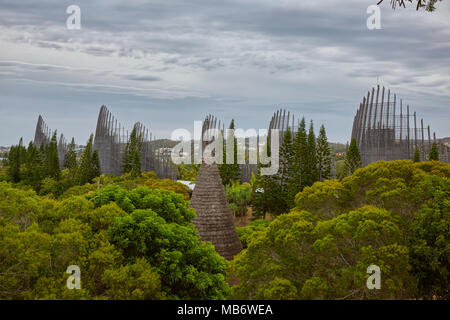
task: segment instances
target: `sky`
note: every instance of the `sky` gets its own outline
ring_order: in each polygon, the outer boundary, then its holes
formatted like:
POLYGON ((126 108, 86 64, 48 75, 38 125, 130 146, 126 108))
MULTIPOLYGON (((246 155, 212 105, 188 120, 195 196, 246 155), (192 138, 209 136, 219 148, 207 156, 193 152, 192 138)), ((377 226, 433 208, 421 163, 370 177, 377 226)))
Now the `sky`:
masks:
POLYGON ((369 30, 366 24, 368 7, 378 0, 322 0, 318 1, 270 0, 126 0, 67 1, 63 0, 0 0, 0 145, 16 144, 21 136, 27 142, 33 139, 38 115, 42 115, 48 126, 81 144, 94 132, 100 107, 105 104, 122 125, 130 129, 139 120, 158 138, 170 137, 172 130, 183 128, 193 131, 194 121, 202 120, 209 112, 228 124, 234 117, 237 128, 267 128, 272 115, 279 107, 314 121, 316 131, 324 123, 330 141, 344 143, 350 139, 353 118, 362 99, 370 88, 378 84, 386 86, 414 110, 439 137, 450 137, 450 0, 438 3, 436 12, 418 12, 413 8, 391 10, 388 0, 380 6, 381 30, 369 30), (68 30, 66 8, 73 3, 81 8, 81 30, 68 30))

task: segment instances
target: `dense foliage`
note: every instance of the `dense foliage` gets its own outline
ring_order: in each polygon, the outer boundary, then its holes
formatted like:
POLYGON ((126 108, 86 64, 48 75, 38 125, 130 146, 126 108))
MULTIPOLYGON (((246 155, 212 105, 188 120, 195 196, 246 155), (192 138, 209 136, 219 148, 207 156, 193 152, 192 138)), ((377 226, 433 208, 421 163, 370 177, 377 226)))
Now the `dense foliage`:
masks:
MULTIPOLYGON (((306 128, 305 118, 300 121, 296 134, 292 133, 290 127, 285 131, 279 151, 279 169, 277 174, 270 176, 264 176, 260 174, 260 170, 264 165, 259 164, 257 176, 254 178, 252 200, 252 206, 255 217, 265 217, 267 213, 276 216, 287 212, 294 207, 296 194, 317 181, 324 180, 331 177, 331 165, 332 159, 330 147, 326 135, 325 127, 321 125, 319 136, 315 136, 313 123, 311 120, 308 132, 306 128)), ((270 145, 267 141, 268 156, 270 156, 270 145)))
POLYGON ((250 205, 252 194, 252 188, 250 184, 246 183, 240 184, 238 181, 234 182, 232 181, 230 185, 225 186, 225 190, 228 204, 235 217, 238 216, 244 216, 247 212, 250 205))
POLYGON ((152 190, 144 186, 128 190, 113 184, 98 189, 86 188, 78 190, 58 201, 36 195, 35 191, 18 189, 8 182, 0 182, 0 299, 200 299, 222 299, 227 295, 228 287, 225 281, 227 262, 217 254, 211 244, 201 242, 191 221, 195 214, 180 194, 165 190, 152 190), (78 265, 81 270, 81 290, 69 290, 66 286, 67 275, 66 270, 69 265, 78 265))
POLYGON ((296 205, 289 214, 282 214, 267 227, 262 226, 254 232, 248 229, 239 232, 248 247, 236 257, 232 263, 230 277, 239 279, 239 284, 232 287, 232 297, 244 299, 360 299, 449 298, 450 270, 450 165, 435 161, 414 163, 406 160, 386 162, 381 161, 358 170, 351 176, 340 181, 334 180, 318 182, 299 193, 295 200, 296 205), (367 270, 368 265, 378 265, 381 269, 381 290, 370 290, 366 288, 367 270))
POLYGON ((93 135, 91 134, 86 146, 78 161, 76 156, 74 138, 69 145, 66 153, 61 161, 66 169, 61 171, 56 135, 56 130, 48 143, 40 145, 39 150, 31 141, 27 148, 23 147, 21 139, 18 145, 11 147, 7 160, 4 164, 6 168, 6 174, 1 176, 1 180, 17 183, 25 188, 32 187, 38 194, 43 195, 51 194, 55 197, 59 197, 68 189, 77 185, 81 186, 92 181, 96 177, 100 175, 100 165, 98 152, 93 150, 93 135))

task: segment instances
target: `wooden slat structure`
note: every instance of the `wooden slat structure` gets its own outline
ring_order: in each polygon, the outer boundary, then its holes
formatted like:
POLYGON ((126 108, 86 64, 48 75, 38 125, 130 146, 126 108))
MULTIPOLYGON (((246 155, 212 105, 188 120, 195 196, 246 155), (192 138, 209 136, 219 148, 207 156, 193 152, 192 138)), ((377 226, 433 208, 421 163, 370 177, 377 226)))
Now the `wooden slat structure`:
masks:
MULTIPOLYGON (((41 115, 39 115, 38 120, 36 127, 34 140, 34 144, 38 149, 42 145, 48 144, 51 140, 53 132, 47 125, 43 119, 41 115)), ((57 146, 59 161, 59 165, 62 170, 64 167, 64 161, 65 155, 67 151, 68 145, 63 134, 62 133, 57 141, 57 146)))
MULTIPOLYGON (((383 87, 381 93, 381 99, 379 99, 380 86, 378 85, 376 89, 376 93, 375 106, 373 103, 375 92, 375 88, 368 92, 367 97, 363 97, 362 103, 360 105, 355 116, 352 131, 352 138, 355 138, 361 154, 362 165, 365 166, 371 163, 381 160, 390 160, 413 159, 414 153, 417 147, 420 153, 421 160, 427 160, 431 145, 431 133, 429 125, 426 129, 428 132, 428 140, 425 144, 423 119, 421 119, 420 128, 417 128, 417 122, 416 111, 411 116, 408 104, 405 115, 403 108, 403 100, 400 98, 400 110, 396 111, 396 102, 397 98, 394 93, 392 103, 390 90, 387 91, 387 97, 385 97, 385 88, 383 87), (409 125, 413 122, 414 124, 413 128, 409 125), (377 102, 381 100, 380 104, 377 102)), ((436 141, 440 150, 440 160, 446 162, 450 162, 448 148, 443 145, 443 142, 438 139, 436 141)))
MULTIPOLYGON (((95 135, 94 144, 94 150, 98 150, 101 172, 105 174, 110 174, 121 175, 123 172, 123 157, 129 137, 129 132, 125 130, 123 126, 116 120, 106 106, 102 106, 99 113, 95 135)), ((176 180, 177 176, 177 167, 171 160, 170 149, 166 147, 161 140, 152 139, 152 135, 142 123, 138 122, 132 127, 136 128, 137 133, 141 138, 142 147, 141 152, 141 169, 143 172, 148 171, 153 171, 157 174, 159 178, 166 178, 176 180)))
MULTIPOLYGON (((230 260, 242 250, 242 245, 238 237, 234 223, 234 218, 228 206, 225 192, 219 172, 218 168, 216 163, 206 164, 202 154, 202 162, 200 166, 195 186, 190 203, 190 207, 194 209, 196 213, 196 217, 193 222, 198 231, 202 241, 211 241, 218 253, 225 258, 230 260)), ((203 124, 201 142, 203 147, 207 146, 208 142, 203 140, 204 133, 209 129, 216 128, 217 119, 209 114, 203 124)))

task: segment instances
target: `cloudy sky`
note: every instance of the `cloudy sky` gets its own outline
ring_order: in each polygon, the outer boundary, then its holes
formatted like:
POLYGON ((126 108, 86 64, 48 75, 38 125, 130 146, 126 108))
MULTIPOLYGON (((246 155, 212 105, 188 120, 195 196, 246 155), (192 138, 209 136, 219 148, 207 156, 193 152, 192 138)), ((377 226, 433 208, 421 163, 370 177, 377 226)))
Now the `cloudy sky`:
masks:
POLYGON ((267 128, 272 112, 281 107, 314 121, 315 125, 325 124, 330 141, 349 141, 354 114, 367 90, 378 83, 387 86, 423 118, 440 137, 450 136, 450 0, 440 3, 435 13, 417 12, 413 9, 391 9, 387 0, 381 7, 381 30, 368 30, 366 8, 377 0, 322 0, 318 1, 274 0, 130 0, 63 1, 0 0, 0 145, 15 144, 22 135, 27 142, 33 138, 38 115, 42 114, 49 127, 84 143, 95 127, 100 106, 104 103, 121 123, 128 127, 140 120, 158 137, 168 137, 175 128, 193 129, 193 120, 201 120, 209 112, 228 123, 234 117, 238 128, 267 128), (67 30, 66 25, 66 9, 71 3, 81 7, 81 30, 67 30))

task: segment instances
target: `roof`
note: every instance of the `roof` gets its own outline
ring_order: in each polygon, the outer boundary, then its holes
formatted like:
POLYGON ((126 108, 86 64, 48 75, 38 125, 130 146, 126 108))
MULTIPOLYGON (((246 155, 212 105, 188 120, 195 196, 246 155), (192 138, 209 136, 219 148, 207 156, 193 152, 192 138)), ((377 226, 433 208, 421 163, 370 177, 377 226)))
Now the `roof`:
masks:
POLYGON ((237 234, 234 222, 234 218, 228 205, 225 192, 217 165, 202 163, 199 169, 195 189, 193 192, 190 205, 196 212, 196 217, 192 220, 198 231, 202 241, 211 241, 218 253, 225 258, 230 260, 238 253, 242 250, 242 245, 237 234))
POLYGON ((195 186, 195 183, 191 181, 181 180, 177 180, 177 182, 181 183, 187 186, 190 190, 194 190, 195 186))

